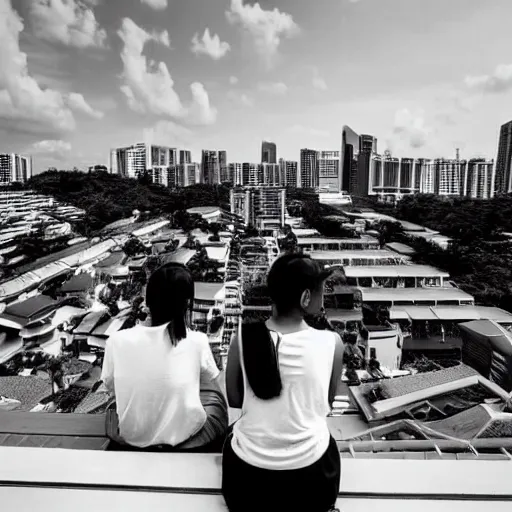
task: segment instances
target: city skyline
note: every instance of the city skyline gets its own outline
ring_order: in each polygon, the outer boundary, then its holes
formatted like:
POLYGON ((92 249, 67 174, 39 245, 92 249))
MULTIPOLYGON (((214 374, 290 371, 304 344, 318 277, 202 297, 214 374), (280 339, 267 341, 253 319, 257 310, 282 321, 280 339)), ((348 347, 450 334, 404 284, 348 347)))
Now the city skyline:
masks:
POLYGON ((68 0, 47 6, 45 2, 0 0, 0 63, 10 80, 0 79, 0 124, 1 152, 33 155, 35 174, 49 167, 68 168, 107 163, 110 150, 142 140, 192 150, 192 161, 199 162, 202 148, 227 150, 230 162, 261 161, 261 140, 276 142, 279 157, 298 161, 301 148, 339 149, 343 124, 378 138, 382 152, 386 147, 403 157, 452 158, 458 146, 465 159, 481 156, 496 159, 500 126, 512 119, 512 112, 502 107, 512 100, 512 67, 508 55, 511 40, 506 21, 512 14, 512 5, 505 0, 486 2, 463 0, 421 2, 417 0, 323 0, 314 7, 287 0, 250 4, 240 0, 169 2, 164 10, 156 10, 140 0, 68 0), (482 34, 482 27, 492 30, 493 37, 471 37, 467 34, 482 34), (360 27, 371 25, 371 30, 361 32, 360 27), (421 18, 423 28, 419 30, 416 20, 421 18), (96 24, 86 23, 93 15, 96 24))

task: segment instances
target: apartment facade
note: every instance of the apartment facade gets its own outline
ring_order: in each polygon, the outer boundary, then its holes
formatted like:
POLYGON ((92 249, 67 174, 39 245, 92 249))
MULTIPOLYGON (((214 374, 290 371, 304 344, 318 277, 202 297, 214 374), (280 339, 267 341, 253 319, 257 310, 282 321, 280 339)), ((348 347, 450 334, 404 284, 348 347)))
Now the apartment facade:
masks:
POLYGON ((32 177, 32 160, 31 158, 12 153, 0 153, 0 186, 8 185, 15 182, 20 183, 24 183, 32 177))
POLYGON ((319 184, 318 163, 318 151, 309 149, 302 149, 300 155, 301 155, 300 166, 300 182, 302 188, 317 188, 319 184))
POLYGON ((468 161, 463 171, 462 180, 461 195, 475 199, 489 199, 493 197, 495 192, 494 187, 495 171, 494 160, 477 159, 473 159, 468 161))
POLYGON ((259 186, 257 187, 237 187, 231 190, 230 195, 230 201, 231 213, 241 216, 246 224, 255 226, 258 230, 279 229, 285 224, 286 200, 286 192, 285 188, 279 187, 271 187, 259 186))
POLYGON ((320 151, 318 154, 318 188, 323 192, 328 192, 337 193, 341 190, 340 169, 340 151, 320 151))
POLYGON ((280 159, 279 163, 281 170, 281 176, 284 181, 283 185, 291 188, 295 188, 299 185, 298 180, 298 162, 294 161, 287 161, 283 159, 280 159))

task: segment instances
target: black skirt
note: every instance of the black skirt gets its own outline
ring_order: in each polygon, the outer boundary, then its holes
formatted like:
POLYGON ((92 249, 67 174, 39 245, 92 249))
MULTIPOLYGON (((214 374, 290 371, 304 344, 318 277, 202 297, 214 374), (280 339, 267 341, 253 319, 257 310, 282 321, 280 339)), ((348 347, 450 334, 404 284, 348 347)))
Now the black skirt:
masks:
POLYGON ((224 445, 223 457, 222 492, 228 508, 230 512, 250 512, 254 511, 265 512, 328 512, 335 504, 339 492, 341 468, 340 454, 335 440, 331 437, 329 445, 323 456, 316 462, 310 466, 295 470, 267 470, 252 466, 241 460, 234 452, 231 445, 232 436, 230 434, 224 445))

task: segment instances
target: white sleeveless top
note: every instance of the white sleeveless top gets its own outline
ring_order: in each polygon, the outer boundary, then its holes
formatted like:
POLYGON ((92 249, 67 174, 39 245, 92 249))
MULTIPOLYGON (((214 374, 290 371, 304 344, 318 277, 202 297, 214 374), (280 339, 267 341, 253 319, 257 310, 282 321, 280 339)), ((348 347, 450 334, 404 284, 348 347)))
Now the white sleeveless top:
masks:
MULTIPOLYGON (((326 416, 330 411, 328 396, 333 364, 336 340, 334 333, 310 328, 299 332, 283 335, 279 348, 279 362, 282 384, 282 391, 279 397, 269 400, 262 400, 256 397, 248 382, 243 361, 243 347, 240 341, 240 355, 244 384, 244 398, 241 418, 235 424, 233 429, 232 448, 236 455, 245 462, 256 467, 271 470, 292 470, 307 467, 318 461, 328 448, 330 437, 326 416)), ((277 342, 276 334, 272 333, 273 341, 277 342)))

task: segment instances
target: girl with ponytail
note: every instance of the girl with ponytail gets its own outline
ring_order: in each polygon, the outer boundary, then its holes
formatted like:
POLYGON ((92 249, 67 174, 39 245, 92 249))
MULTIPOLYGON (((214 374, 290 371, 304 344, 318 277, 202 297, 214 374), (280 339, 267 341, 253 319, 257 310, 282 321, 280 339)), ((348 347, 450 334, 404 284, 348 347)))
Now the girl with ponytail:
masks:
POLYGON ((194 282, 190 273, 183 264, 169 263, 156 270, 149 279, 146 290, 146 304, 150 313, 149 325, 139 325, 113 334, 107 342, 101 378, 111 393, 115 395, 119 430, 116 440, 125 449, 147 449, 163 451, 207 451, 223 440, 227 429, 227 405, 218 382, 219 372, 214 360, 206 335, 192 330, 189 325, 194 297, 194 282))
POLYGON ((277 259, 270 270, 267 279, 268 292, 273 304, 272 317, 266 322, 241 325, 237 338, 230 343, 226 373, 226 384, 228 400, 231 407, 242 409, 241 418, 234 424, 233 432, 224 443, 222 489, 229 512, 265 511, 326 512, 333 510, 339 493, 340 475, 340 457, 336 443, 329 433, 327 417, 340 380, 343 360, 343 345, 338 334, 331 331, 313 329, 304 319, 322 313, 324 280, 330 275, 306 254, 289 253, 277 259))

